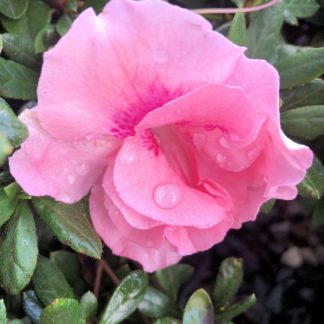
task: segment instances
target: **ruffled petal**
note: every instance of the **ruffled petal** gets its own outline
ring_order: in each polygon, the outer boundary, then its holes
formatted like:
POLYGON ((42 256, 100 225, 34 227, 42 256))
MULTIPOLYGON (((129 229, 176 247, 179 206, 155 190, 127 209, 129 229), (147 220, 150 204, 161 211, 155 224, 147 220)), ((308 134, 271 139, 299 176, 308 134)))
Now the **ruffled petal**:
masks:
POLYGON ((146 113, 204 84, 212 82, 220 83, 227 79, 243 54, 244 49, 233 44, 220 34, 213 31, 207 20, 191 12, 158 0, 143 1, 113 0, 108 3, 103 13, 97 17, 92 9, 88 9, 81 14, 67 33, 54 48, 45 53, 43 66, 38 88, 38 110, 42 124, 51 135, 61 138, 81 138, 95 134, 113 134, 120 138, 133 134, 135 125, 141 120, 146 113))
POLYGON ((96 185, 91 191, 90 200, 90 213, 92 222, 96 230, 103 240, 112 250, 114 254, 126 257, 137 261, 142 264, 145 271, 151 272, 168 266, 177 263, 181 258, 174 247, 165 240, 163 244, 159 249, 146 247, 139 245, 133 241, 130 232, 128 236, 124 236, 118 229, 111 220, 110 215, 110 209, 109 211, 105 208, 104 199, 105 194, 103 189, 100 185, 96 185))
POLYGON ((28 194, 35 196, 41 196, 48 195, 62 202, 71 203, 77 201, 87 194, 91 187, 103 172, 107 162, 107 157, 119 144, 117 140, 111 137, 107 136, 100 139, 79 141, 67 141, 55 139, 46 132, 40 125, 36 111, 34 110, 25 110, 20 117, 23 122, 27 125, 29 132, 29 136, 18 151, 9 159, 10 169, 12 174, 16 180, 28 194))

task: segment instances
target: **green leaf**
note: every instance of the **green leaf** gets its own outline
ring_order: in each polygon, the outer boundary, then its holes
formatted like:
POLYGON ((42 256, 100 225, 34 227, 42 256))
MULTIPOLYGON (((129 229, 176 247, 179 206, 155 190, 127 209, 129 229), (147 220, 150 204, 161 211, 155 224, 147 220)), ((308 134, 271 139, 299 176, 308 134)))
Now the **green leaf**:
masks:
POLYGON ((167 293, 176 301, 178 293, 180 287, 189 279, 193 272, 193 267, 189 265, 185 264, 178 264, 156 271, 155 275, 159 284, 165 291, 167 293))
POLYGON ((41 301, 46 305, 50 304, 54 299, 61 298, 73 298, 73 294, 72 289, 69 285, 61 270, 57 266, 51 262, 46 258, 42 256, 39 256, 36 269, 33 278, 33 282, 36 294, 41 301))
POLYGON ((38 77, 38 73, 24 66, 9 60, 6 60, 0 57, 0 96, 15 99, 28 100, 32 100, 36 98, 36 88, 38 77))
POLYGON ((100 259, 102 251, 102 246, 101 241, 88 220, 87 213, 82 202, 74 204, 66 204, 60 203, 48 198, 34 198, 33 201, 37 211, 46 224, 47 224, 62 243, 67 245, 76 251, 98 259, 100 259))
POLYGON ((291 89, 287 90, 281 90, 281 98, 283 102, 282 111, 292 109, 298 107, 318 105, 322 104, 324 101, 324 81, 320 79, 316 79, 309 82, 295 87, 291 89))
POLYGON ((322 197, 322 199, 318 201, 315 205, 314 211, 312 217, 312 225, 317 228, 323 225, 324 225, 324 200, 322 197))
POLYGON ((96 315, 98 308, 98 303, 97 299, 94 294, 90 291, 89 291, 83 295, 80 302, 81 307, 82 317, 86 319, 86 321, 89 321, 93 319, 96 315))
POLYGON ((213 294, 214 299, 217 307, 223 307, 233 300, 242 282, 243 278, 243 263, 242 259, 231 257, 223 260, 219 268, 219 271, 217 276, 213 294))
POLYGON ((228 38, 233 42, 241 46, 245 46, 247 42, 247 38, 246 23, 245 16, 243 13, 239 12, 237 13, 236 13, 230 27, 228 38))
POLYGON ((9 140, 14 147, 19 147, 26 137, 27 137, 28 133, 26 126, 20 121, 10 107, 6 102, 6 101, 0 98, 0 132, 4 134, 9 140))
POLYGON ((8 225, 7 232, 5 238, 2 242, 0 249, 0 271, 2 286, 9 294, 18 294, 29 282, 36 266, 38 250, 37 245, 37 240, 35 224, 30 210, 26 202, 21 202, 18 206, 8 225))
POLYGON ((22 16, 25 12, 27 8, 28 4, 28 0, 1 0, 0 3, 0 12, 6 16, 13 19, 16 19, 22 16))
POLYGON ((324 168, 320 160, 315 157, 314 158, 313 164, 312 166, 308 171, 303 181, 303 182, 298 185, 298 191, 301 196, 306 198, 319 199, 320 199, 324 192, 324 168))
POLYGON ((210 298, 207 292, 203 289, 200 289, 195 292, 191 296, 185 307, 183 318, 183 324, 207 324, 214 323, 214 311, 212 303, 210 298))
POLYGON ((56 28, 56 29, 60 36, 63 36, 69 29, 72 23, 72 19, 67 15, 63 15, 59 20, 57 23, 56 28))
POLYGON ((274 55, 274 45, 278 42, 280 35, 281 29, 283 22, 283 8, 282 4, 277 4, 267 9, 251 14, 251 22, 249 27, 247 30, 247 42, 248 48, 247 55, 252 58, 261 58, 270 61, 274 55))
POLYGON ((310 81, 318 77, 324 73, 324 48, 305 48, 300 50, 295 54, 287 57, 277 62, 275 66, 279 72, 280 76, 281 85, 281 89, 287 89, 310 81))
POLYGON ((13 150, 13 148, 7 138, 4 134, 0 133, 0 168, 6 161, 8 156, 12 154, 13 150))
POLYGON ((152 318, 158 318, 166 316, 176 317, 177 318, 181 317, 181 313, 176 303, 169 297, 156 289, 152 287, 148 287, 148 288, 144 296, 144 298, 138 306, 138 309, 145 315, 152 318))
POLYGON ((60 299, 56 299, 49 305, 45 308, 41 315, 40 324, 56 324, 60 323, 65 324, 85 324, 84 318, 82 320, 80 306, 77 300, 71 299, 67 299, 64 298, 60 299))
POLYGON ((2 188, 0 188, 0 227, 9 220, 12 215, 13 214, 17 204, 17 200, 15 199, 11 199, 7 196, 2 188))
POLYGON ((0 301, 0 322, 1 324, 5 324, 7 322, 6 317, 6 308, 4 302, 4 301, 2 298, 0 301))
POLYGON ((25 314, 31 319, 33 323, 38 323, 40 322, 40 318, 43 308, 34 291, 31 290, 23 292, 23 303, 22 303, 25 314))
POLYGON ((182 323, 178 320, 173 318, 168 317, 164 317, 164 318, 157 319, 154 323, 155 324, 180 324, 182 323))
POLYGON ((79 278, 80 274, 80 267, 77 255, 74 253, 69 251, 63 250, 58 250, 50 253, 50 261, 56 264, 58 267, 63 273, 68 282, 73 286, 79 278))
POLYGON ((260 210, 260 212, 268 214, 272 209, 274 206, 276 202, 276 199, 271 199, 269 200, 263 204, 260 210))
POLYGON ((27 37, 33 40, 36 36, 40 30, 50 23, 53 10, 41 0, 31 0, 29 4, 25 14, 18 19, 13 20, 11 19, 2 17, 1 21, 3 25, 8 32, 12 34, 18 34, 22 36, 27 37))
POLYGON ((254 294, 252 294, 235 304, 225 310, 221 313, 216 314, 215 317, 215 322, 218 323, 227 323, 232 319, 238 316, 247 310, 251 307, 256 303, 256 298, 254 294))
POLYGON ((105 324, 107 323, 112 324, 120 322, 134 312, 136 308, 143 299, 148 286, 148 277, 146 273, 142 271, 133 271, 124 279, 122 281, 116 289, 113 294, 100 321, 100 324, 105 324))
POLYGON ((314 15, 319 8, 320 7, 316 0, 285 0, 284 2, 283 0, 284 10, 284 15, 286 19, 286 21, 295 25, 297 24, 297 18, 306 18, 311 16, 314 15))
POLYGON ((30 39, 20 35, 16 34, 11 34, 7 33, 2 35, 3 39, 3 48, 6 55, 11 59, 16 62, 26 66, 33 69, 38 69, 41 63, 40 60, 42 58, 34 53, 34 47, 33 43, 30 39))
POLYGON ((98 15, 101 12, 108 1, 109 0, 86 0, 83 7, 83 10, 85 10, 90 7, 94 9, 98 15))
POLYGON ((8 198, 12 199, 12 200, 16 198, 21 191, 21 189, 19 185, 15 182, 13 182, 11 183, 5 187, 3 189, 8 198))
POLYGON ((305 139, 310 140, 314 139, 324 134, 324 105, 322 106, 314 106, 302 107, 289 110, 281 113, 281 124, 284 131, 288 136, 292 136, 305 139))
POLYGON ((59 38, 59 34, 57 33, 55 25, 48 25, 43 28, 36 36, 34 45, 35 53, 42 53, 49 49, 51 47, 55 45, 59 38))

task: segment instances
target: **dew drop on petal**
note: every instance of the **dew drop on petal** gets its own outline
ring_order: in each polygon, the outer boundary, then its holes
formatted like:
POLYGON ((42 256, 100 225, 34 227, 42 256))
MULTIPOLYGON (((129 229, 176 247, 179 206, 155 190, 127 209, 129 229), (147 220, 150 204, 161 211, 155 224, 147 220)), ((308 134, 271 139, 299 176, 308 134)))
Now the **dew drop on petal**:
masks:
POLYGON ((136 151, 135 147, 131 147, 126 150, 127 149, 125 149, 121 151, 118 157, 120 163, 124 165, 129 165, 136 161, 136 151))
POLYGON ((90 169, 89 165, 86 163, 83 163, 79 164, 76 168, 77 173, 81 175, 85 175, 89 173, 90 169))
POLYGON ((69 184, 73 185, 74 184, 76 179, 75 180, 75 176, 72 175, 68 175, 67 178, 69 184))
POLYGON ((223 163, 226 161, 226 157, 225 156, 221 154, 217 154, 216 158, 218 162, 222 164, 223 163))
POLYGON ((157 206, 164 209, 169 209, 175 207, 180 203, 182 199, 182 195, 178 186, 174 184, 163 184, 165 185, 161 185, 157 186, 154 192, 154 200, 157 206))
POLYGON ((221 137, 219 141, 220 145, 225 148, 229 148, 230 147, 228 143, 227 142, 224 137, 221 137))

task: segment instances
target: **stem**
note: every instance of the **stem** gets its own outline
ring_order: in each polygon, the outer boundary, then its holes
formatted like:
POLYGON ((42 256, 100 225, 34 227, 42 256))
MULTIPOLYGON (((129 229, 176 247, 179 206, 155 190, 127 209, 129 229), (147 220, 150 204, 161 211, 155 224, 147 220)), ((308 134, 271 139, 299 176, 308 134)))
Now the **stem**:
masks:
POLYGON ((103 268, 103 269, 113 282, 115 285, 119 285, 120 281, 119 279, 114 272, 107 262, 105 260, 101 260, 100 262, 103 268))
POLYGON ((260 5, 252 7, 244 8, 215 8, 197 9, 193 10, 195 13, 204 15, 211 14, 234 14, 238 12, 246 13, 258 11, 268 8, 281 2, 281 0, 272 0, 267 3, 260 5))
POLYGON ((97 265, 96 273, 95 278, 95 282, 93 290, 94 295, 98 298, 99 295, 101 282, 103 270, 103 266, 101 262, 99 261, 97 265))

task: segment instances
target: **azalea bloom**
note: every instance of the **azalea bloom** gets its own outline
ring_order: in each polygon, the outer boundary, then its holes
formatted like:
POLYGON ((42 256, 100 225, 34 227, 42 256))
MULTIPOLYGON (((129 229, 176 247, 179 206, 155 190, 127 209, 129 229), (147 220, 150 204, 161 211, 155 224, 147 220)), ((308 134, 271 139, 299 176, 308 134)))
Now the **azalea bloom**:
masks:
POLYGON ((279 117, 279 79, 277 71, 265 61, 248 59, 244 54, 245 48, 237 46, 212 29, 211 24, 201 16, 159 0, 132 1, 128 0, 112 0, 98 17, 91 8, 83 12, 75 21, 69 31, 54 48, 45 53, 43 66, 38 88, 38 106, 24 112, 20 117, 29 129, 29 136, 10 160, 11 173, 28 194, 35 196, 47 195, 66 203, 76 202, 90 191, 90 214, 95 229, 114 253, 140 262, 148 272, 179 262, 182 256, 205 250, 223 240, 230 228, 239 228, 243 222, 254 220, 262 204, 272 198, 293 199, 297 193, 296 186, 303 178, 312 161, 312 152, 306 147, 292 142, 281 132, 279 117))

